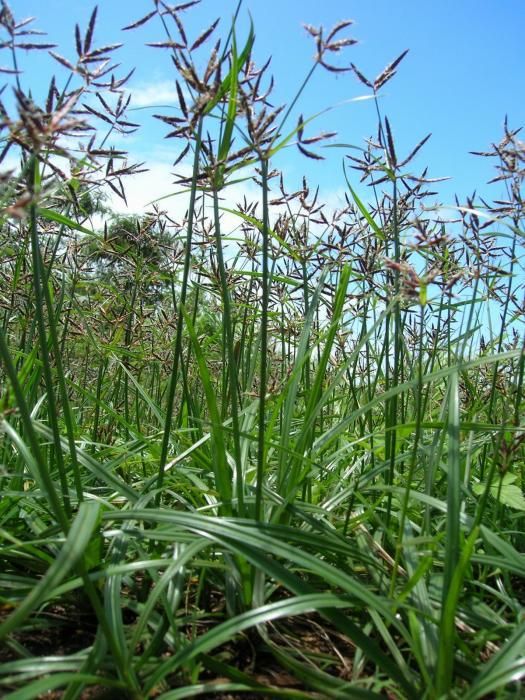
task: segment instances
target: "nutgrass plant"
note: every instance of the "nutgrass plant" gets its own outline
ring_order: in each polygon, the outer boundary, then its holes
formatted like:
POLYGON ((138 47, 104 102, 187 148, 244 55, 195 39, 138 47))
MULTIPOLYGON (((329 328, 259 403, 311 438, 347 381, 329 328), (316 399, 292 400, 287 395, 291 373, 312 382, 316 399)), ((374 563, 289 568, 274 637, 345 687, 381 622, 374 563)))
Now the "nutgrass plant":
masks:
POLYGON ((2 69, 15 88, 1 107, 2 161, 16 153, 21 167, 1 175, 1 324, 0 693, 13 700, 47 697, 184 698, 193 696, 292 698, 519 698, 525 667, 524 459, 523 214, 524 143, 506 123, 502 140, 480 156, 493 157, 506 200, 456 202, 453 222, 426 206, 433 180, 408 168, 422 141, 405 159, 397 156, 392 129, 376 98, 404 57, 404 52, 373 81, 352 64, 344 70, 330 58, 354 44, 345 21, 329 32, 307 26, 316 44, 316 59, 289 107, 275 109, 269 101, 272 82, 254 62, 254 30, 241 39, 233 23, 219 42, 216 23, 196 38, 188 37, 182 20, 195 1, 174 8, 156 0, 150 13, 125 29, 158 22, 164 37, 152 45, 171 54, 179 100, 171 113, 156 116, 171 129, 179 162, 193 164, 175 179, 188 206, 183 221, 174 221, 157 203, 144 217, 117 218, 104 208, 100 194, 106 187, 125 199, 124 179, 142 170, 111 144, 113 134, 133 131, 125 78, 116 77, 112 57, 119 45, 93 48, 96 8, 85 32, 75 28, 76 59, 65 58, 1 4, 2 45, 13 69, 2 69), (341 210, 329 211, 305 180, 300 191, 289 192, 271 160, 291 146, 310 158, 321 158, 324 135, 307 138, 311 119, 291 119, 312 72, 346 70, 359 80, 377 105, 376 135, 361 149, 343 147, 348 200, 341 210), (18 59, 19 49, 50 51, 67 75, 61 88, 53 78, 44 107, 34 104, 18 59), (258 201, 230 202, 228 186, 245 180, 259 185, 258 201))

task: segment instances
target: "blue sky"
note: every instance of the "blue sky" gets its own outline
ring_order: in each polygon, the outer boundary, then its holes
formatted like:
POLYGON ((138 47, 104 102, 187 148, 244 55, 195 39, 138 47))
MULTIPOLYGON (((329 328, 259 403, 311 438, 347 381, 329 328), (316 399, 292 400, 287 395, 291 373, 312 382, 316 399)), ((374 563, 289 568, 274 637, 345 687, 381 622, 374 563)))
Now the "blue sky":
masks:
MULTIPOLYGON (((407 152, 430 131, 434 134, 413 165, 417 174, 428 163, 430 176, 449 176, 454 179, 439 186, 441 202, 451 203, 455 191, 462 197, 476 189, 487 194, 484 183, 494 175, 489 162, 468 154, 471 150, 483 150, 501 137, 505 114, 513 127, 525 124, 525 52, 522 47, 525 22, 524 0, 442 0, 438 3, 419 0, 356 0, 352 2, 341 0, 244 0, 238 27, 239 44, 245 35, 250 12, 256 28, 255 59, 261 65, 270 54, 275 82, 274 103, 290 102, 313 61, 314 45, 301 24, 322 25, 328 29, 341 19, 353 19, 355 23, 348 33, 360 42, 335 60, 340 64, 352 61, 371 80, 405 49, 410 49, 395 78, 382 89, 381 108, 391 122, 399 155, 407 152)), ((95 45, 125 41, 125 46, 115 54, 126 70, 137 67, 130 85, 137 103, 149 107, 132 115, 144 124, 142 131, 126 143, 132 155, 151 164, 153 174, 165 181, 154 186, 161 195, 169 190, 169 165, 180 149, 176 143, 162 139, 167 129, 153 118, 148 103, 174 104, 173 68, 166 51, 144 47, 145 42, 165 39, 157 18, 135 32, 121 32, 122 27, 153 9, 152 0, 100 0, 95 45)), ((61 55, 74 59, 74 26, 77 21, 85 29, 93 3, 56 0, 10 0, 17 20, 32 14, 38 18, 34 26, 46 31, 61 55)), ((365 138, 376 134, 376 120, 372 100, 339 105, 306 130, 309 136, 321 130, 338 131, 337 141, 361 146, 365 138)), ((303 96, 289 126, 293 127, 300 112, 306 116, 369 92, 351 73, 335 75, 319 69, 303 96)), ((323 192, 341 193, 345 186, 341 164, 346 150, 327 149, 325 162, 310 162, 291 147, 277 165, 283 168, 292 190, 299 184, 301 175, 306 172, 312 185, 320 184, 323 192)), ((195 37, 218 16, 222 17, 219 32, 224 36, 238 0, 203 0, 201 4, 183 14, 188 35, 195 37)), ((35 60, 22 54, 22 67, 28 70, 21 80, 38 97, 46 90, 51 74, 61 71, 54 61, 42 53, 35 60)), ((151 191, 141 193, 150 198, 151 191)))

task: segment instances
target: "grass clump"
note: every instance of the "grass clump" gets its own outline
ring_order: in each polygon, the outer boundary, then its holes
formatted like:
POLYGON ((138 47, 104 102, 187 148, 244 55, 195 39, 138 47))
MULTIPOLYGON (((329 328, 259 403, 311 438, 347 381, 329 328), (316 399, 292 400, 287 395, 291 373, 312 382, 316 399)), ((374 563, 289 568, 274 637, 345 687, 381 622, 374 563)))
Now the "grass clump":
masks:
POLYGON ((1 106, 2 161, 15 152, 21 167, 2 174, 0 202, 2 455, 0 517, 0 684, 5 698, 156 697, 380 698, 519 697, 525 668, 523 531, 524 485, 523 206, 524 144, 506 123, 502 140, 482 156, 495 158, 498 179, 507 189, 507 200, 457 202, 455 222, 429 203, 432 179, 409 169, 425 138, 405 157, 398 156, 390 123, 380 110, 379 91, 394 75, 406 51, 372 81, 354 65, 342 70, 330 57, 354 45, 348 21, 328 31, 307 26, 317 48, 314 63, 289 107, 272 107, 269 98, 273 81, 254 62, 254 29, 241 40, 234 27, 218 42, 216 22, 196 38, 188 38, 182 18, 195 2, 172 8, 161 2, 126 30, 157 21, 166 36, 154 46, 167 50, 174 65, 179 105, 158 117, 178 146, 176 182, 188 204, 180 222, 156 205, 139 217, 115 217, 103 202, 105 189, 125 199, 125 179, 144 169, 111 144, 113 135, 137 129, 129 114, 128 76, 117 77, 111 58, 119 45, 93 46, 97 10, 84 30, 75 28, 76 59, 68 59, 42 40, 27 43, 27 28, 2 1, 3 48, 11 55, 14 98, 1 106), (345 154, 346 205, 332 212, 306 181, 292 193, 271 163, 289 146, 315 161, 330 133, 307 137, 311 119, 290 120, 311 75, 318 70, 353 72, 377 104, 377 138, 345 154), (19 48, 49 51, 67 73, 63 87, 52 79, 44 106, 35 105, 19 71, 19 48), (258 186, 257 201, 229 202, 229 186, 242 180, 258 186))

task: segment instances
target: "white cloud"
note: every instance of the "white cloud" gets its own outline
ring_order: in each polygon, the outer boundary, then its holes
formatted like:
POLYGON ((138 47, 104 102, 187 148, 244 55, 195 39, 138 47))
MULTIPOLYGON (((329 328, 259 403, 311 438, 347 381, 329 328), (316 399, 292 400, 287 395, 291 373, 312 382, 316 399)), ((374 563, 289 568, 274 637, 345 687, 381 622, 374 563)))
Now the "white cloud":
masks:
MULTIPOLYGON (((172 152, 168 149, 158 149, 153 159, 145 164, 149 171, 122 179, 126 194, 127 204, 109 188, 105 189, 109 198, 108 205, 115 213, 123 215, 140 215, 152 210, 152 205, 155 201, 160 210, 166 212, 173 220, 181 222, 184 218, 188 208, 190 196, 189 187, 176 184, 177 176, 183 175, 187 177, 191 177, 191 166, 187 163, 178 164, 175 169, 170 159, 172 152)), ((232 233, 234 238, 242 222, 242 218, 222 209, 236 210, 246 197, 247 202, 260 202, 254 214, 256 218, 262 217, 262 190, 251 178, 224 188, 220 193, 221 223, 222 234, 227 237, 232 233)), ((345 207, 344 189, 341 188, 320 193, 319 200, 325 203, 324 213, 329 220, 334 212, 345 207)), ((288 213, 286 205, 271 206, 270 225, 274 223, 279 214, 288 213)), ((206 204, 206 217, 213 220, 212 198, 208 197, 206 204)), ((324 230, 325 226, 311 222, 310 227, 312 232, 319 236, 324 230)), ((137 154, 131 154, 130 162, 138 161, 137 154)), ((297 211, 299 206, 292 206, 292 211, 297 211)), ((274 191, 271 196, 278 196, 278 192, 274 191)), ((245 177, 250 174, 246 170, 245 177)))
POLYGON ((131 98, 130 106, 135 107, 158 106, 164 104, 169 104, 178 105, 178 97, 174 81, 168 80, 163 80, 155 83, 141 84, 130 88, 131 98))
MULTIPOLYGON (((169 150, 159 149, 155 154, 155 159, 146 162, 144 166, 148 168, 147 172, 123 178, 127 204, 109 188, 105 189, 109 199, 108 205, 118 214, 142 214, 152 208, 152 204, 156 199, 160 209, 176 220, 182 220, 189 204, 189 186, 183 186, 175 183, 179 176, 191 177, 191 165, 182 163, 174 168, 170 159, 174 154, 169 150)), ((239 182, 225 188, 220 194, 222 207, 236 209, 246 195, 248 202, 262 199, 260 189, 251 180, 239 182)), ((223 211, 221 219, 226 228, 231 231, 241 223, 241 218, 223 211)), ((130 157, 130 163, 142 160, 132 153, 130 157)), ((211 197, 209 203, 211 217, 211 197)))
MULTIPOLYGON (((168 163, 159 161, 153 161, 144 165, 149 168, 146 172, 124 178, 123 183, 126 195, 127 204, 110 189, 107 189, 110 207, 118 214, 141 214, 150 209, 153 201, 171 194, 181 191, 181 187, 173 184, 174 178, 172 166, 168 163)), ((157 202, 160 208, 176 219, 183 217, 188 205, 188 198, 183 193, 157 202)), ((178 168, 179 173, 184 168, 178 168)))
POLYGON ((20 159, 18 156, 12 155, 9 152, 0 165, 0 169, 2 172, 11 171, 18 172, 20 165, 20 159))

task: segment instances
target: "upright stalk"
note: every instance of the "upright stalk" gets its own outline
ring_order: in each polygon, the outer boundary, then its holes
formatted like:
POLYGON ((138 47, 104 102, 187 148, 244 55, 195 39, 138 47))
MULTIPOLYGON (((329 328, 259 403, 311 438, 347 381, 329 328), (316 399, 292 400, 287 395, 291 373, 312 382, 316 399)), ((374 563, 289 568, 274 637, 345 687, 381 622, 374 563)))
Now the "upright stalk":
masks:
POLYGON ((182 309, 186 303, 191 261, 193 231, 197 193, 203 122, 202 115, 198 122, 195 144, 192 179, 188 212, 188 219, 183 274, 179 304, 179 312, 177 318, 176 335, 174 347, 173 361, 166 404, 166 411, 156 487, 158 491, 156 495, 156 505, 160 504, 161 495, 164 479, 164 469, 167 459, 173 416, 173 407, 179 369, 179 359, 182 349, 182 335, 184 324, 182 309))
POLYGON ((262 242, 262 295, 261 318, 261 336, 259 398, 257 469, 255 517, 258 521, 262 519, 262 495, 265 460, 265 420, 266 398, 268 368, 267 363, 268 339, 268 314, 269 292, 268 255, 268 231, 269 227, 268 216, 268 162, 266 158, 261 158, 261 168, 263 209, 262 242))

